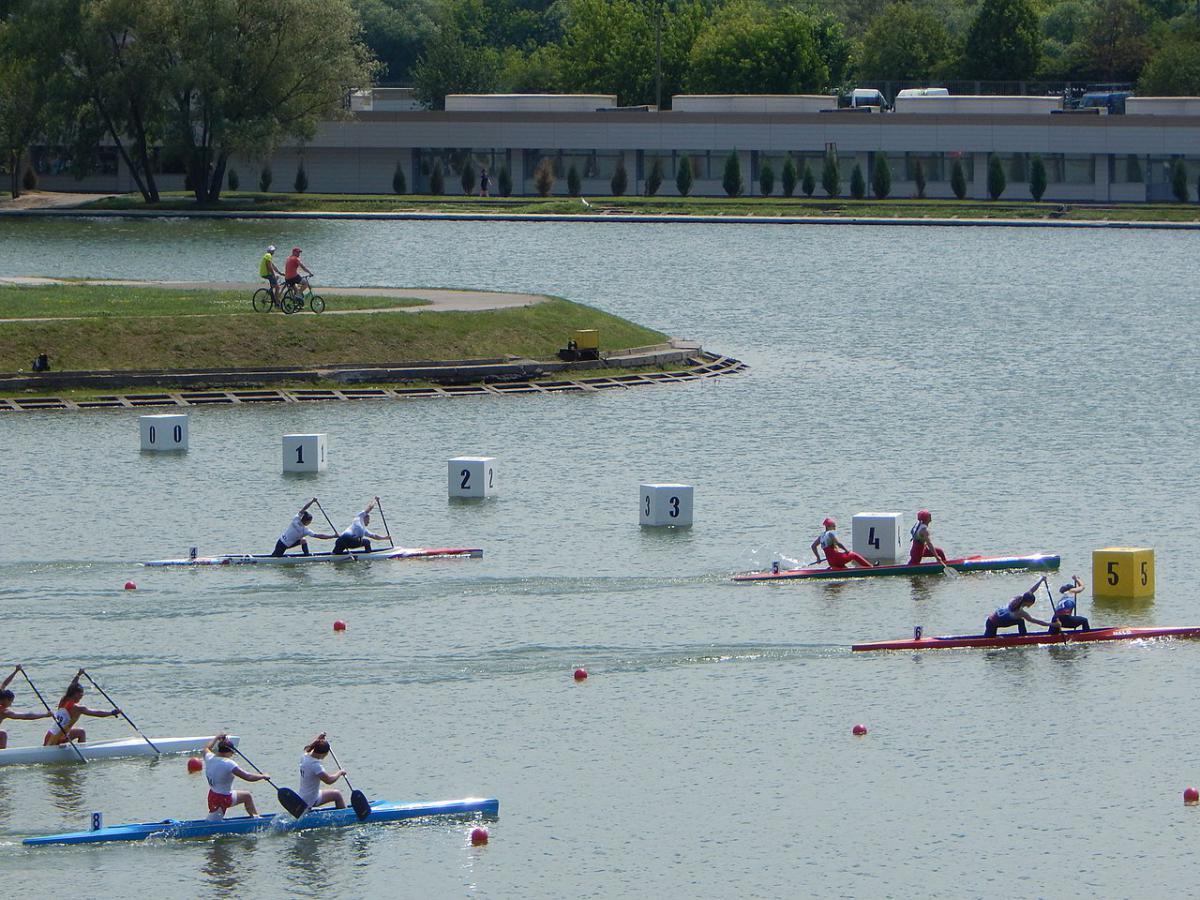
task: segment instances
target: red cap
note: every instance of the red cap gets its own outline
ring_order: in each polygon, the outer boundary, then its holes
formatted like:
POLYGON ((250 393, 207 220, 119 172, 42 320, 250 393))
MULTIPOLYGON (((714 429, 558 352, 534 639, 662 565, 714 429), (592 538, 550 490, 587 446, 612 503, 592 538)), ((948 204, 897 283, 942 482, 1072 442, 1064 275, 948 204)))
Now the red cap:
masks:
POLYGON ((825 528, 832 528, 836 527, 836 522, 834 519, 826 517, 822 523, 825 528))
POLYGON ((297 247, 293 247, 292 249, 292 253, 293 255, 301 253, 301 248, 297 247))
POLYGON ((931 521, 931 513, 927 510, 920 510, 917 514, 918 521, 927 523, 931 521))

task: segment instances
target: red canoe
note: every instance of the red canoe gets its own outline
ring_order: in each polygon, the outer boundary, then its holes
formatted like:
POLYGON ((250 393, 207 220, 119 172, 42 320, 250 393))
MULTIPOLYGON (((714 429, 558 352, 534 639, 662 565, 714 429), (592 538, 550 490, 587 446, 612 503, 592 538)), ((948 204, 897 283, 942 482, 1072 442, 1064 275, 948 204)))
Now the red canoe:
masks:
POLYGON ((961 648, 994 648, 1043 644, 1079 643, 1157 638, 1200 638, 1200 627, 1148 628, 1121 627, 1117 626, 1074 632, 1070 631, 1057 633, 1041 632, 1022 635, 1018 633, 988 637, 981 635, 925 637, 894 640, 852 645, 852 651, 911 650, 961 648))

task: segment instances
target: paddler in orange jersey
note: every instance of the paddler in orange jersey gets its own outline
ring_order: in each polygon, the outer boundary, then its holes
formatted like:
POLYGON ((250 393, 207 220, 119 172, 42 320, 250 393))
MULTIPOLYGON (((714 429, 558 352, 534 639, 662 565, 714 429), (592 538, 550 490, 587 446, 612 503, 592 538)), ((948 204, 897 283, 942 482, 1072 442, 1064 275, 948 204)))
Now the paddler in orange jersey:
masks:
POLYGON ((85 715, 95 717, 115 717, 120 715, 120 710, 115 708, 108 711, 94 710, 79 704, 85 692, 78 679, 83 672, 82 668, 76 675, 59 702, 53 716, 54 721, 44 738, 43 746, 54 746, 66 743, 68 739, 83 742, 87 741, 85 729, 74 727, 79 718, 85 715))
MULTIPOLYGON (((0 723, 6 719, 21 720, 34 720, 51 716, 50 711, 36 712, 15 712, 10 709, 11 705, 15 698, 14 692, 7 688, 19 671, 24 671, 19 663, 14 669, 0 684, 0 723)), ((0 728, 0 750, 7 748, 8 733, 0 728)))
POLYGON ((932 518, 930 511, 922 509, 917 514, 917 523, 909 530, 912 540, 908 565, 919 565, 924 557, 933 557, 943 564, 947 564, 947 559, 943 550, 933 544, 929 527, 932 518))
POLYGON ((857 553, 848 549, 841 543, 836 534, 836 521, 831 518, 825 518, 822 523, 824 530, 813 542, 810 547, 818 563, 822 560, 818 550, 818 546, 823 550, 830 569, 841 570, 849 567, 849 563, 853 562, 862 567, 871 568, 872 564, 866 559, 857 553))
POLYGON ((1020 635, 1027 634, 1026 622, 1030 622, 1050 628, 1052 623, 1037 619, 1030 615, 1028 610, 1036 601, 1035 591, 1041 583, 1041 578, 1031 589, 1015 597, 1006 605, 995 610, 987 619, 985 625, 985 637, 995 637, 999 628, 1018 627, 1020 635))

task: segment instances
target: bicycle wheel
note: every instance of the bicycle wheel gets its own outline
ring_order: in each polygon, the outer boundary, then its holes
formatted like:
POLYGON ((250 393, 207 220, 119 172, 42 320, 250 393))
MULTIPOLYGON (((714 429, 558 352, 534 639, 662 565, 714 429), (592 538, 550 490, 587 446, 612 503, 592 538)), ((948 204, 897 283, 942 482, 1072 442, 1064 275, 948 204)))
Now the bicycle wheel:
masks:
POLYGON ((287 315, 291 315, 303 307, 303 302, 302 298, 298 298, 295 294, 289 291, 282 296, 280 303, 282 311, 287 315))
POLYGON ((318 295, 312 294, 309 300, 309 306, 314 313, 322 313, 325 309, 326 305, 324 300, 318 295))
POLYGON ((265 288, 260 288, 252 295, 252 305, 255 311, 260 312, 269 312, 273 304, 272 297, 270 290, 265 288))

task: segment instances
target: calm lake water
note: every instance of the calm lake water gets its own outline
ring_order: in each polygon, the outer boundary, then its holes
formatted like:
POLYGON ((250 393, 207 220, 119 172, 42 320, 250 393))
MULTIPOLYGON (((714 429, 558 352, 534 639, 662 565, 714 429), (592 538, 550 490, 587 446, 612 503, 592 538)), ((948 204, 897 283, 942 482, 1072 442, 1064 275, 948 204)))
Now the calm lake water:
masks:
MULTIPOLYGON (((750 374, 693 384, 574 396, 192 409, 187 455, 140 455, 135 411, 6 415, 0 421, 5 522, 0 549, 1 658, 23 662, 48 696, 85 664, 148 734, 240 733, 248 756, 290 784, 304 742, 325 729, 359 789, 394 801, 494 795, 502 802, 488 847, 471 848, 466 821, 96 848, 23 849, 25 835, 83 828, 92 809, 112 823, 203 815, 205 786, 178 758, 0 769, 0 878, 10 896, 240 893, 300 897, 1109 897, 1192 892, 1200 811, 1182 806, 1182 788, 1200 781, 1194 710, 1200 646, 1187 642, 876 655, 851 654, 853 641, 981 630, 985 615, 1035 580, 1028 572, 831 584, 732 585, 729 575, 805 555, 822 518, 872 510, 933 510, 937 541, 953 554, 1053 551, 1089 583, 1091 549, 1122 543, 1156 548, 1158 595, 1148 603, 1080 602, 1093 624, 1200 625, 1200 591, 1191 572, 1196 544, 1197 307, 1192 280, 1195 234, 1012 229, 365 222, 0 221, 0 274, 251 280, 264 244, 301 245, 321 284, 442 286, 549 292, 594 305, 749 362, 750 374), (400 544, 483 546, 483 560, 359 565, 299 571, 139 569, 137 561, 200 552, 267 551, 297 506, 315 493, 340 526, 375 493, 400 544), (638 529, 637 484, 657 480, 695 484, 695 527, 684 532, 638 529), (497 456, 502 493, 483 503, 446 500, 446 459, 462 454, 497 456), (281 433, 328 432, 331 468, 317 477, 280 474, 281 433)), ((7 723, 13 746, 40 742, 41 723, 7 723)), ((89 720, 93 739, 126 733, 118 722, 89 720)), ((252 786, 264 810, 276 806, 268 786, 252 786)), ((18 681, 18 709, 37 703, 18 681)))

